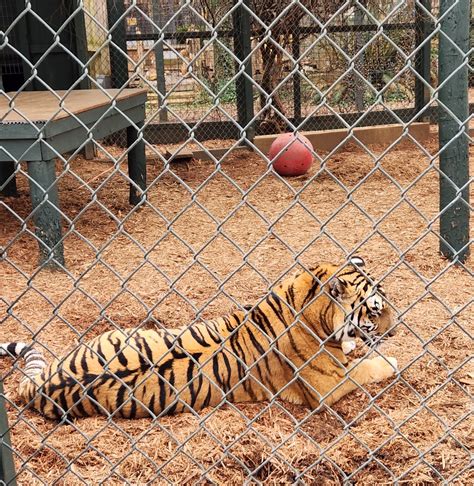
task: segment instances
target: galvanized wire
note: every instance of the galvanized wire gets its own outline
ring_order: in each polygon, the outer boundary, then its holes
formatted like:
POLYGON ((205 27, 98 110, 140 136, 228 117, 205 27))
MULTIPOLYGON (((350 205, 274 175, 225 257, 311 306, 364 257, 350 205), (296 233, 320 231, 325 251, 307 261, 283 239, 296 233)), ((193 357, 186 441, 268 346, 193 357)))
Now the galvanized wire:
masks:
MULTIPOLYGON (((312 0, 216 2, 155 0, 95 1, 78 0, 63 19, 64 28, 57 30, 36 12, 33 4, 26 0, 15 20, 8 9, 1 10, 0 79, 18 70, 21 59, 24 81, 14 89, 0 89, 0 95, 7 98, 11 112, 20 113, 14 103, 20 91, 29 90, 33 81, 51 92, 55 91, 37 72, 55 50, 62 49, 77 65, 81 74, 58 98, 61 108, 89 133, 72 154, 62 154, 46 142, 45 126, 32 125, 37 131, 37 142, 54 151, 60 167, 57 178, 73 177, 91 196, 72 217, 56 207, 63 220, 62 242, 73 236, 88 246, 94 254, 80 274, 72 272, 65 263, 61 270, 74 282, 71 290, 57 303, 34 282, 42 267, 28 273, 10 252, 22 237, 40 239, 32 228, 33 212, 23 217, 13 198, 0 199, 0 208, 21 226, 16 235, 2 239, 0 263, 11 266, 28 283, 13 301, 3 300, 8 318, 16 320, 42 348, 40 333, 48 333, 53 320, 59 318, 80 340, 104 317, 112 330, 122 327, 107 316, 107 308, 125 289, 144 306, 147 319, 153 319, 155 309, 169 296, 175 295, 194 310, 196 323, 207 306, 223 295, 241 309, 243 305, 225 287, 242 270, 248 268, 270 288, 280 279, 269 278, 250 258, 270 236, 291 253, 294 262, 279 277, 296 268, 306 268, 302 256, 317 240, 327 237, 338 250, 349 258, 376 236, 382 238, 397 255, 397 260, 379 280, 383 282, 404 265, 424 284, 424 292, 412 297, 409 305, 396 310, 403 326, 422 343, 424 349, 401 369, 395 382, 381 387, 375 395, 363 390, 369 402, 357 417, 347 420, 334 410, 328 411, 343 425, 343 432, 326 446, 319 445, 302 427, 318 411, 309 411, 303 420, 293 417, 294 431, 277 444, 271 441, 254 426, 271 408, 288 412, 279 399, 282 389, 251 418, 224 397, 219 406, 203 415, 190 410, 199 420, 199 427, 184 440, 178 438, 154 416, 149 428, 137 437, 126 433, 113 415, 91 435, 72 425, 86 443, 83 454, 92 450, 110 466, 106 479, 131 483, 120 470, 121 461, 115 463, 94 444, 103 431, 112 426, 128 437, 131 452, 138 451, 157 467, 155 481, 173 483, 163 471, 175 456, 159 464, 140 448, 140 440, 156 427, 175 444, 175 455, 184 454, 200 472, 200 480, 213 483, 211 472, 222 465, 200 463, 186 447, 203 430, 221 448, 223 458, 230 458, 240 465, 247 483, 259 482, 259 470, 276 458, 292 472, 294 483, 304 484, 307 471, 324 461, 330 463, 343 483, 351 484, 368 464, 374 461, 394 482, 403 481, 420 463, 429 467, 436 481, 453 481, 468 469, 465 465, 456 476, 447 477, 424 458, 449 436, 468 455, 469 447, 451 432, 455 425, 446 423, 428 404, 429 399, 448 384, 459 384, 454 375, 470 361, 465 358, 454 370, 441 363, 450 377, 425 397, 404 377, 404 372, 426 355, 440 362, 428 346, 454 323, 468 336, 470 331, 455 317, 470 306, 469 300, 455 309, 433 292, 434 285, 456 265, 472 277, 472 269, 464 261, 448 262, 432 278, 423 275, 406 257, 427 235, 441 238, 437 226, 441 214, 425 215, 408 193, 431 171, 443 177, 437 161, 446 146, 431 154, 409 131, 412 124, 442 109, 460 125, 456 138, 469 138, 469 119, 461 120, 439 100, 439 92, 450 79, 438 85, 418 69, 417 62, 427 44, 437 45, 442 32, 440 14, 437 6, 425 1, 408 2, 339 1, 318 10, 312 0), (114 83, 119 92, 132 85, 148 88, 147 117, 144 128, 120 112, 139 133, 137 143, 144 141, 148 155, 156 158, 160 166, 154 179, 149 181, 140 203, 120 218, 100 199, 100 189, 111 186, 114 175, 134 184, 123 164, 131 147, 117 154, 110 145, 124 142, 124 135, 96 141, 93 131, 101 119, 89 128, 67 106, 67 96, 83 82, 103 92, 114 83), (254 129, 263 131, 268 120, 273 120, 277 129, 295 131, 310 128, 347 128, 347 135, 325 156, 314 153, 319 168, 297 188, 272 170, 271 163, 250 135, 254 129), (378 452, 393 439, 411 440, 400 429, 421 411, 429 411, 448 430, 427 450, 417 450, 418 460, 397 476, 378 457, 378 452), (327 452, 348 436, 361 444, 353 427, 371 409, 387 419, 388 436, 374 449, 369 448, 368 457, 348 472, 327 452), (173 141, 175 154, 193 143, 206 153, 213 167, 209 175, 195 188, 177 173, 157 145, 173 141), (373 167, 356 184, 349 188, 328 167, 327 163, 349 140, 357 143, 373 161, 373 167), (425 169, 405 187, 383 167, 382 160, 401 142, 409 140, 429 161, 425 169), (399 190, 401 198, 376 219, 353 196, 376 173, 380 173, 399 190), (244 144, 266 160, 267 168, 246 190, 222 168, 229 153, 244 144), (384 235, 382 225, 404 203, 423 219, 424 231, 404 249, 384 235), (293 210, 301 208, 318 223, 321 231, 296 252, 276 231, 277 225, 293 210), (406 315, 427 296, 435 300, 451 315, 435 334, 424 340, 405 320, 406 315), (345 194, 346 200, 326 218, 314 213, 301 196, 324 174, 345 194), (267 217, 251 201, 251 195, 271 173, 291 195, 292 200, 277 217, 267 217), (91 142, 112 164, 112 169, 96 189, 72 167, 73 160, 91 142), (254 212, 266 225, 268 231, 247 248, 241 247, 223 228, 243 208, 254 212), (365 217, 370 230, 349 248, 330 233, 329 226, 347 207, 354 207, 365 217), (37 60, 32 60, 20 49, 15 30, 25 15, 39 23, 51 37, 51 43, 37 60), (240 200, 226 216, 218 219, 198 197, 219 177, 239 193, 240 200), (173 237, 194 256, 173 278, 151 259, 151 253, 168 237, 173 237), (217 228, 198 249, 172 226, 192 208, 199 208, 217 228), (169 283, 169 291, 153 305, 144 302, 126 285, 147 265, 169 283), (242 262, 224 277, 219 277, 198 258, 221 237, 239 253, 242 262), (371 117, 379 124, 396 122, 402 126, 401 134, 378 153, 359 139, 355 129, 371 117), (403 385, 415 395, 420 405, 400 423, 376 403, 379 397, 396 385, 403 385), (126 229, 127 223, 143 209, 154 212, 167 227, 152 248, 146 248, 126 229), (122 289, 105 306, 80 286, 81 279, 100 265, 119 281, 122 289), (216 293, 200 308, 189 295, 176 287, 197 263, 217 284, 216 293), (140 249, 144 257, 125 277, 103 257, 118 237, 124 235, 140 249), (98 309, 96 319, 83 331, 61 316, 61 306, 77 292, 92 300, 98 309), (80 223, 91 207, 97 207, 117 225, 117 231, 104 244, 96 244, 81 233, 80 223), (191 199, 170 216, 150 199, 167 175, 188 192, 191 199), (225 444, 206 423, 224 404, 246 424, 242 432, 225 444), (34 326, 16 315, 15 306, 22 303, 28 291, 34 291, 51 305, 51 315, 41 326, 34 326), (271 451, 256 468, 252 468, 231 450, 251 430, 271 451), (308 467, 296 468, 281 451, 297 435, 304 436, 319 452, 319 458, 308 467), (88 37, 89 59, 83 59, 63 41, 65 27, 83 14, 88 37), (234 17, 240 13, 250 18, 252 37, 251 47, 240 60, 235 52, 234 17), (251 83, 253 114, 243 123, 238 117, 237 83, 251 83), (281 63, 270 84, 263 86, 262 65, 265 48, 281 63), (209 138, 227 139, 225 156, 213 154, 203 141, 209 138), (176 133, 159 134, 164 112, 166 119, 176 125, 176 133), (175 101, 189 88, 193 97, 182 104, 175 101), (110 6, 118 7, 117 22, 110 24, 110 6), (122 54, 124 63, 113 65, 113 49, 122 54), (171 60, 157 65, 159 51, 171 60), (414 35, 417 30, 427 33, 423 39, 414 35), (425 91, 430 96, 425 105, 422 98, 425 91), (424 25, 417 24, 422 12, 424 25), (209 120, 223 122, 211 126, 209 120)), ((11 429, 28 426, 65 462, 64 475, 73 474, 79 482, 88 483, 74 467, 77 457, 69 458, 50 442, 57 426, 44 435, 22 406, 9 400, 11 429)), ((29 464, 34 456, 23 455, 12 442, 12 448, 21 474, 28 472, 40 483, 47 483, 29 464)), ((0 187, 1 192, 17 175, 34 183, 18 157, 10 155, 16 169, 0 187)), ((470 52, 462 52, 463 65, 471 74, 470 52)), ((300 378, 305 365, 294 369, 294 377, 285 388, 300 378)), ((111 104, 101 118, 119 109, 109 93, 111 104)), ((460 197, 468 186, 455 188, 460 197)), ((293 326, 302 325, 297 314, 293 326)), ((275 347, 271 350, 287 360, 275 347)), ((276 339, 265 336, 273 345, 276 339)), ((467 419, 466 413, 456 423, 467 419)))

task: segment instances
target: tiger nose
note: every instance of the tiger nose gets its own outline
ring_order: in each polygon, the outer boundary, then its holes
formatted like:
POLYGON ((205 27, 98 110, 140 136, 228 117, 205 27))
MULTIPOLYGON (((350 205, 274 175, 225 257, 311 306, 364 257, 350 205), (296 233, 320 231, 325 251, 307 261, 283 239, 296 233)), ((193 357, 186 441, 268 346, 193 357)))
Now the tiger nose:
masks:
POLYGON ((396 331, 395 327, 392 327, 388 332, 388 336, 391 337, 395 336, 396 335, 396 331))

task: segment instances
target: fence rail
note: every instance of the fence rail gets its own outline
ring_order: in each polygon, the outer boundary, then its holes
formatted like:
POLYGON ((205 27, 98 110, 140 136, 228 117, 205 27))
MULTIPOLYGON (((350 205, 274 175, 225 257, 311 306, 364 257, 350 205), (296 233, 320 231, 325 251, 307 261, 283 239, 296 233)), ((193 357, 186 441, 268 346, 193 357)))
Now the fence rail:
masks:
MULTIPOLYGON (((139 23, 147 32, 136 32, 126 28, 127 32, 125 41, 120 41, 124 50, 126 41, 140 42, 154 41, 161 51, 163 44, 172 41, 184 44, 188 39, 211 40, 216 38, 232 40, 246 37, 249 46, 247 54, 249 62, 249 70, 244 78, 236 77, 235 82, 239 79, 244 79, 247 84, 246 94, 238 92, 234 102, 241 112, 244 106, 253 107, 255 95, 251 79, 252 77, 250 64, 255 64, 255 52, 250 46, 252 39, 258 39, 263 36, 264 30, 251 25, 253 17, 247 15, 244 22, 234 23, 234 29, 210 29, 208 24, 202 31, 170 31, 166 28, 162 33, 158 32, 151 22, 147 22, 143 20, 139 23)), ((427 91, 426 87, 429 83, 430 71, 430 48, 429 37, 434 25, 427 17, 426 12, 429 12, 430 4, 425 2, 422 6, 413 8, 414 22, 390 22, 365 24, 361 22, 357 25, 344 24, 324 26, 324 35, 350 33, 359 35, 370 32, 398 32, 406 30, 416 32, 416 45, 424 44, 416 56, 416 64, 419 75, 413 78, 413 107, 414 113, 420 111, 427 101, 427 91), (424 39, 429 41, 423 43, 424 39)), ((321 34, 323 27, 319 25, 303 26, 295 24, 290 30, 291 40, 288 53, 295 53, 301 51, 301 40, 312 34, 321 34)), ((306 103, 301 100, 302 82, 301 76, 295 74, 292 78, 293 88, 293 117, 285 113, 285 117, 301 121, 302 108, 306 103)), ((157 62, 157 80, 165 80, 165 64, 157 62)), ((160 98, 166 97, 166 83, 162 81, 156 88, 160 98)), ((113 62, 111 66, 112 72, 124 74, 123 58, 118 60, 123 64, 115 66, 113 62)), ((164 143, 170 142, 171 140, 155 138, 161 134, 158 131, 152 141, 164 143)), ((258 127, 261 117, 257 117, 253 124, 253 130, 259 131, 258 127)), ((325 125, 325 129, 337 128, 336 124, 325 125)), ((321 122, 332 120, 321 114, 321 122)), ((280 120, 280 130, 284 130, 284 120, 280 120)), ((233 11, 232 18, 239 12, 240 7, 233 11)), ((249 113, 246 119, 253 119, 253 113, 249 113)), ((244 118, 240 118, 240 124, 245 127, 244 118)), ((115 16, 109 25, 116 25, 115 16)), ((160 115, 166 113, 166 109, 160 111, 160 115)), ((115 85, 121 85, 124 79, 120 78, 120 83, 115 85)), ((390 123, 390 118, 387 114, 387 123, 390 123)), ((250 139, 254 135, 246 134, 250 139)), ((201 111, 196 106, 196 112, 201 111)), ((159 121, 165 121, 161 116, 159 121)), ((153 83, 147 82, 150 87, 153 83)), ((116 4, 112 2, 109 7, 116 4)), ((113 74, 114 80, 117 75, 113 74)))
MULTIPOLYGON (((434 24, 426 21, 424 15, 420 14, 417 22, 389 23, 382 25, 365 25, 307 26, 295 26, 291 32, 293 40, 291 48, 293 54, 298 53, 294 58, 299 59, 301 47, 299 37, 311 34, 320 34, 324 28, 324 33, 374 33, 378 31, 399 31, 406 30, 416 32, 418 45, 428 38, 433 30, 434 24)), ((252 59, 250 44, 250 39, 260 37, 265 34, 264 29, 253 29, 250 25, 250 20, 247 16, 246 23, 235 23, 235 29, 227 30, 214 29, 201 31, 167 32, 160 33, 151 31, 146 33, 126 32, 126 41, 168 41, 173 40, 184 45, 188 39, 210 40, 217 37, 221 39, 232 39, 247 38, 249 47, 245 56, 252 59), (241 30, 247 29, 246 34, 241 30)), ((427 42, 425 48, 421 49, 416 61, 421 79, 416 77, 414 81, 414 105, 412 109, 412 115, 421 110, 428 100, 425 85, 429 84, 430 70, 430 46, 427 42)), ((168 126, 165 137, 161 138, 161 128, 150 126, 150 130, 155 128, 156 132, 150 135, 151 139, 157 143, 175 143, 179 141, 184 141, 187 137, 179 137, 179 123, 168 126), (173 131, 176 136, 168 135, 169 131, 173 131)), ((301 115, 301 80, 300 76, 294 76, 293 85, 294 117, 288 117, 292 124, 297 125, 303 121, 301 115)), ((315 128, 306 129, 334 129, 342 127, 339 116, 320 115, 312 118, 319 118, 319 122, 312 124, 315 128)), ((235 101, 237 108, 254 104, 254 95, 250 79, 252 75, 250 70, 245 77, 250 87, 245 93, 238 95, 235 101)), ((236 138, 234 132, 228 132, 225 128, 226 121, 216 122, 222 124, 221 133, 230 138, 236 138)), ((156 64, 161 71, 157 77, 164 80, 165 74, 164 64, 156 64)), ((166 87, 157 85, 157 90, 162 96, 166 96, 166 87)), ((384 113, 386 119, 375 122, 393 123, 390 118, 390 113, 384 113)), ((112 72, 123 71, 123 66, 117 66, 111 65, 112 72)), ((254 125, 255 134, 260 132, 257 119, 254 125)), ((244 118, 240 118, 240 125, 245 126, 244 118)), ((370 121, 363 120, 362 124, 371 125, 370 121)), ((356 115, 350 114, 361 119, 362 111, 356 115)), ((246 117, 253 120, 253 112, 246 117)), ((280 130, 284 130, 289 127, 280 126, 280 130)), ((251 140, 254 136, 246 134, 251 140)), ((211 134, 216 129, 212 127, 211 134)))
MULTIPOLYGON (((472 89, 472 6, 468 0, 336 0, 224 0, 87 0, 38 2, 4 0, 0 5, 0 342, 29 342, 49 361, 60 357, 59 374, 72 373, 94 360, 93 340, 107 331, 130 332, 122 341, 109 341, 110 360, 99 360, 103 379, 122 383, 120 410, 74 419, 59 411, 96 410, 93 386, 82 376, 72 405, 61 393, 49 411, 60 420, 47 420, 22 399, 18 383, 42 361, 36 354, 27 366, 22 357, 8 357, 0 343, 0 484, 402 484, 472 484, 472 476, 472 286, 471 121, 474 108, 472 89), (371 295, 343 313, 341 330, 321 312, 310 316, 315 301, 342 312, 344 280, 322 284, 314 266, 326 261, 344 269, 360 254, 367 264, 352 266, 366 279, 382 285, 387 296, 371 295), (304 132, 313 143, 311 168, 298 177, 281 176, 267 150, 279 132, 304 132), (387 328, 380 346, 371 348, 359 338, 342 343, 358 327, 365 340, 377 339, 356 314, 379 304, 378 297, 394 314, 396 333, 387 328), (314 273, 307 296, 299 302, 291 286, 285 295, 278 283, 299 271, 314 273), (139 398, 143 384, 126 380, 133 361, 157 376, 149 401, 139 398), (378 383, 360 383, 357 372, 373 358, 386 373, 378 383), (157 344, 148 349, 138 336, 162 336, 173 359, 156 358, 157 344), (328 352, 334 357, 320 382, 312 382, 328 352), (305 390, 308 406, 295 403, 291 390, 305 390), (235 312, 238 317, 220 321, 222 328, 213 327, 214 319, 235 312), (149 417, 127 420, 145 408, 152 409, 149 417), (238 401, 239 385, 254 401, 238 401), (355 389, 334 403, 327 402, 347 388, 355 389), (334 373, 342 377, 332 389, 328 384, 334 373), (190 401, 203 404, 203 410, 191 411, 190 401), (216 400, 211 389, 223 392, 216 400)), ((41 390, 43 398, 55 388, 46 383, 41 390)))
MULTIPOLYGON (((387 124, 408 121, 428 104, 430 97, 428 87, 430 83, 431 55, 430 42, 422 42, 430 38, 435 28, 435 22, 426 15, 425 10, 429 11, 429 3, 420 2, 420 8, 415 7, 416 22, 407 22, 361 25, 324 25, 325 33, 356 33, 367 32, 372 33, 408 30, 416 34, 416 45, 424 44, 416 58, 416 70, 420 76, 415 76, 413 91, 414 100, 411 108, 383 110, 383 114, 376 114, 374 118, 362 116, 364 112, 340 113, 333 115, 319 115, 302 118, 301 81, 300 76, 293 76, 293 87, 294 116, 288 116, 290 127, 283 125, 278 128, 283 131, 294 125, 306 130, 335 129, 347 126, 344 122, 348 118, 352 120, 359 120, 360 124, 366 126, 383 123, 387 124), (391 115, 392 110, 398 117, 391 115)), ((160 41, 157 45, 173 40, 184 45, 188 39, 208 40, 216 37, 230 39, 241 37, 242 24, 237 24, 237 29, 218 29, 195 31, 174 32, 170 31, 154 32, 152 24, 148 23, 150 31, 144 33, 126 32, 126 42, 160 41)), ((181 122, 171 122, 164 128, 161 124, 169 119, 161 117, 162 110, 160 114, 160 123, 151 123, 148 128, 148 138, 155 143, 178 143, 187 140, 187 132, 183 132, 181 122)), ((215 138, 217 132, 223 138, 239 138, 238 130, 232 122, 224 121, 200 122, 201 129, 198 139, 215 138)), ((312 26, 295 26, 292 30, 293 37, 292 52, 300 52, 301 47, 298 39, 301 35, 320 34, 324 28, 318 24, 312 26)), ((151 88, 154 83, 146 82, 152 91, 156 91, 166 98, 165 69, 164 63, 157 63, 157 79, 162 80, 155 88, 151 88)), ((254 105, 254 94, 249 81, 250 88, 245 93, 238 95, 235 101, 237 107, 254 105)), ((116 78, 115 73, 121 73, 122 78, 114 85, 119 86, 124 83, 124 72, 123 57, 119 57, 118 66, 111 62, 112 78, 116 78)), ((246 35, 249 39, 264 35, 264 30, 248 26, 249 30, 246 35)), ((255 134, 266 133, 266 128, 260 129, 258 119, 254 120, 252 133, 247 135, 251 140, 255 134)), ((431 107, 423 116, 430 116, 434 111, 431 107)), ((193 128, 195 121, 190 119, 189 126, 193 128)), ((246 79, 251 78, 251 74, 247 73, 246 79)), ((249 114, 248 119, 252 119, 254 114, 249 114)), ((470 24, 471 30, 474 23, 471 19, 470 24)), ((438 119, 434 114, 433 123, 438 119)), ((245 126, 242 120, 239 125, 245 126)), ((300 58, 299 53, 294 59, 300 58)), ((111 25, 116 23, 112 20, 111 25)))

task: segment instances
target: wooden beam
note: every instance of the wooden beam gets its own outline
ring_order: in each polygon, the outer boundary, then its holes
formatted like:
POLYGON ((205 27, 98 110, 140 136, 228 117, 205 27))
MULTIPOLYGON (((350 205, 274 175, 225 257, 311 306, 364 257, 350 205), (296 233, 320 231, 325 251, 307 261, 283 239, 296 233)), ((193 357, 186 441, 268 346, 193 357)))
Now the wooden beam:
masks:
MULTIPOLYGON (((354 128, 353 135, 347 142, 354 141, 356 138, 365 145, 376 144, 388 144, 392 143, 401 136, 403 129, 403 125, 383 125, 377 126, 354 128)), ((337 129, 335 130, 309 131, 299 132, 309 139, 316 151, 330 151, 337 147, 347 137, 348 129, 337 129)), ((413 123, 409 125, 409 132, 417 141, 421 142, 428 139, 430 127, 429 123, 413 123)), ((278 135, 265 135, 255 137, 254 144, 263 154, 267 155, 271 145, 278 135)))

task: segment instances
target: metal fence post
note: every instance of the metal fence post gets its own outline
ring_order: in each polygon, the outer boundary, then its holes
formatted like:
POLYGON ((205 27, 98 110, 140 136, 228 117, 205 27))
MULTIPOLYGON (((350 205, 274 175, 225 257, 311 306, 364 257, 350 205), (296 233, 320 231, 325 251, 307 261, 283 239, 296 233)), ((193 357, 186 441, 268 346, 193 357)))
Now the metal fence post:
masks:
MULTIPOLYGON (((154 47, 156 74, 157 89, 158 93, 164 97, 166 94, 166 82, 165 73, 163 40, 159 40, 154 47)), ((161 6, 157 0, 152 0, 151 5, 153 22, 161 29, 162 27, 160 8, 161 6)), ((167 109, 160 108, 158 113, 160 122, 164 122, 168 121, 167 109)), ((158 96, 158 106, 161 107, 162 103, 161 99, 158 96)), ((162 32, 158 30, 157 34, 161 36, 162 32)))
POLYGON ((431 84, 431 39, 430 41, 431 23, 430 18, 427 12, 431 12, 431 0, 418 0, 415 5, 415 41, 416 47, 420 46, 424 41, 424 44, 416 55, 415 68, 418 75, 415 79, 415 113, 419 113, 429 102, 430 98, 430 91, 428 86, 431 84))
POLYGON ((8 422, 5 405, 3 386, 3 381, 0 379, 0 484, 5 484, 9 486, 16 486, 16 477, 13 458, 8 422))
MULTIPOLYGON (((77 52, 78 57, 82 63, 86 64, 89 58, 87 46, 87 35, 84 15, 84 11, 82 10, 75 15, 74 28, 76 36, 77 52)), ((93 142, 87 142, 81 150, 86 160, 92 160, 96 155, 95 146, 93 142)), ((80 81, 79 85, 80 89, 90 89, 91 86, 90 78, 86 77, 80 81)), ((84 68, 80 74, 80 75, 84 75, 84 68)))
POLYGON ((469 169, 468 137, 460 132, 468 129, 466 125, 468 118, 468 69, 465 63, 469 47, 470 0, 440 0, 441 30, 439 48, 439 82, 441 87, 439 94, 439 117, 440 177, 440 252, 452 260, 465 261, 468 255, 469 227, 469 198, 468 191, 469 169))
MULTIPOLYGON (((245 74, 240 74, 236 80, 236 92, 238 121, 241 127, 245 127, 253 120, 254 116, 252 76, 252 63, 249 57, 251 53, 251 21, 249 11, 249 0, 243 0, 233 13, 234 41, 234 52, 236 57, 240 62, 236 62, 236 69, 239 70, 243 60, 247 59, 244 63, 245 67, 244 70, 245 74)), ((252 141, 255 135, 255 130, 253 126, 248 126, 246 132, 246 139, 252 141)))
MULTIPOLYGON (((354 68, 362 75, 363 71, 365 53, 362 49, 367 41, 366 40, 367 35, 363 31, 359 32, 355 31, 355 45, 354 52, 355 50, 354 68)), ((357 74, 353 73, 354 87, 354 93, 356 109, 359 112, 363 111, 365 104, 364 100, 365 92, 365 85, 360 80, 357 74)), ((362 7, 366 8, 366 0, 362 0, 359 5, 355 4, 354 21, 354 26, 364 26, 365 12, 362 7)))
POLYGON ((107 0, 108 29, 111 36, 112 41, 114 45, 111 44, 109 48, 110 54, 110 63, 112 83, 114 88, 119 88, 125 85, 128 80, 128 69, 127 50, 126 35, 125 18, 122 17, 125 11, 123 0, 107 0))

